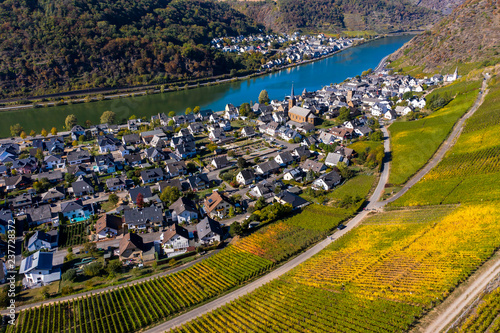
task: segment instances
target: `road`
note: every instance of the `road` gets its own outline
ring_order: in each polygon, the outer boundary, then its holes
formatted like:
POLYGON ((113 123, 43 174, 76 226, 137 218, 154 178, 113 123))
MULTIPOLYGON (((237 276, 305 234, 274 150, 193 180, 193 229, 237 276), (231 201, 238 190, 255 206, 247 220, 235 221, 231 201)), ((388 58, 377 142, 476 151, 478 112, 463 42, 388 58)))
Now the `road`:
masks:
MULTIPOLYGON (((384 135, 384 147, 385 155, 378 184, 368 201, 366 208, 345 224, 346 228, 335 233, 293 259, 278 268, 255 281, 221 297, 150 329, 145 331, 148 333, 162 333, 168 330, 182 325, 194 319, 212 311, 242 296, 251 292, 269 282, 281 276, 310 258, 360 224, 364 218, 368 215, 370 210, 379 209, 383 208, 387 204, 395 200, 394 198, 381 202, 378 201, 383 192, 389 176, 390 164, 390 143, 389 134, 386 128, 382 128, 384 135)), ((425 176, 428 171, 439 162, 446 153, 452 146, 454 141, 460 132, 466 119, 472 115, 481 103, 484 97, 480 96, 469 112, 458 122, 449 137, 430 161, 419 173, 412 178, 412 183, 405 186, 406 190, 425 176)), ((484 281, 489 282, 492 276, 495 276, 496 271, 492 272, 488 271, 490 273, 481 275, 479 282, 475 283, 475 288, 471 287, 471 293, 478 293, 484 281)), ((455 301, 448 311, 459 314, 460 301, 455 301), (453 310, 454 306, 458 310, 453 310)), ((442 325, 439 323, 448 320, 446 316, 442 316, 441 321, 436 321, 436 325, 442 325)), ((484 91, 487 83, 483 82, 482 93, 481 95, 485 95, 484 91)), ((500 261, 495 264, 496 269, 500 270, 500 261)), ((103 291, 119 287, 111 287, 98 291, 103 291)), ((70 299, 78 296, 73 295, 67 297, 70 299)), ((55 300, 49 302, 65 300, 63 298, 55 300)), ((33 304, 26 307, 33 307, 33 304)), ((401 193, 398 197, 402 195, 401 191, 397 194, 401 193)))
POLYGON ((461 314, 470 301, 475 299, 485 288, 491 280, 500 274, 500 259, 491 267, 480 275, 460 296, 455 299, 453 303, 448 306, 445 311, 438 316, 424 331, 426 333, 442 332, 447 326, 451 324, 454 319, 461 314))
POLYGON ((368 215, 369 210, 376 209, 378 200, 382 194, 389 175, 389 158, 390 148, 388 131, 383 127, 384 139, 384 147, 386 155, 382 166, 380 178, 376 188, 374 192, 369 199, 366 209, 360 212, 353 218, 345 224, 346 228, 336 232, 311 248, 278 268, 255 281, 221 297, 181 315, 150 329, 145 331, 145 333, 162 333, 168 330, 182 325, 192 320, 235 300, 240 297, 253 291, 267 283, 281 276, 312 257, 336 240, 359 225, 364 218, 368 215))
POLYGON ((441 145, 438 150, 427 164, 414 176, 409 180, 399 192, 387 200, 381 203, 382 207, 398 199, 410 189, 414 185, 419 181, 433 168, 438 164, 453 145, 461 132, 465 121, 472 116, 484 100, 484 96, 488 94, 487 85, 487 80, 484 80, 481 89, 481 91, 472 107, 455 125, 451 133, 445 141, 441 145))
MULTIPOLYGON (((48 305, 57 302, 65 301, 91 295, 116 289, 132 285, 150 280, 155 278, 164 276, 172 274, 188 268, 201 261, 214 255, 220 251, 220 249, 209 252, 211 253, 200 257, 190 262, 172 269, 156 274, 122 284, 93 290, 77 294, 62 297, 40 302, 32 303, 20 306, 16 306, 16 311, 20 311, 24 309, 37 307, 43 305, 48 305)), ((0 314, 5 315, 9 314, 9 310, 1 310, 0 314)))
MULTIPOLYGON (((412 178, 402 191, 398 192, 399 196, 380 202, 378 200, 382 195, 389 176, 390 164, 390 144, 389 133, 385 127, 381 128, 384 134, 384 149, 385 153, 379 181, 364 210, 360 212, 346 224, 346 228, 335 233, 305 252, 286 263, 282 266, 259 279, 224 296, 190 311, 150 329, 145 331, 145 333, 161 333, 180 326, 194 319, 204 315, 249 293, 269 282, 281 276, 312 257, 333 242, 360 224, 363 219, 367 216, 370 210, 379 209, 398 198, 412 186, 424 177, 443 157, 452 146, 458 135, 461 131, 465 121, 475 112, 484 99, 485 91, 487 84, 484 80, 480 95, 471 109, 456 125, 449 137, 425 167, 412 178)), ((483 276, 487 282, 491 280, 487 276, 483 276)))

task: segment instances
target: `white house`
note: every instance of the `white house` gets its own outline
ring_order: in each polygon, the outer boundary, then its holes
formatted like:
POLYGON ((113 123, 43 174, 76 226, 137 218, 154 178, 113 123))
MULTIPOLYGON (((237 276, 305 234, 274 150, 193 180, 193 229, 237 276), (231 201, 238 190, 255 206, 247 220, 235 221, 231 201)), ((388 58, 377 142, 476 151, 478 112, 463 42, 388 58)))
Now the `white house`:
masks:
POLYGON ((164 253, 169 257, 173 257, 182 254, 186 252, 189 246, 189 231, 175 223, 160 235, 160 239, 164 253))
POLYGON ((185 222, 189 223, 193 220, 198 219, 199 214, 193 202, 188 199, 184 197, 181 197, 168 208, 172 211, 172 221, 176 221, 180 223, 185 222))
POLYGON ((41 231, 37 231, 33 236, 31 236, 28 242, 28 251, 35 251, 43 249, 47 249, 49 250, 58 246, 58 230, 53 230, 46 233, 41 231))
POLYGON ((302 173, 300 169, 296 168, 295 168, 288 171, 285 171, 283 178, 284 180, 289 181, 291 180, 300 181, 302 180, 302 173))
POLYGON ((395 111, 391 109, 387 110, 384 114, 384 118, 388 120, 393 120, 397 118, 397 115, 395 111))
POLYGON ((338 185, 341 182, 342 178, 337 172, 333 171, 332 172, 325 174, 321 176, 317 179, 313 181, 312 186, 313 189, 322 189, 327 191, 338 185))
POLYGON ((53 252, 41 252, 39 251, 22 260, 20 268, 19 273, 25 275, 26 284, 31 287, 37 285, 44 285, 54 281, 60 280, 61 276, 61 269, 53 269, 53 252))
POLYGON ((395 111, 397 115, 404 116, 413 111, 413 109, 411 107, 407 106, 396 106, 395 111))
POLYGON ((200 243, 207 244, 211 244, 215 242, 220 242, 223 236, 223 232, 220 223, 208 217, 206 217, 198 223, 197 228, 197 232, 200 243))
POLYGON ((238 184, 245 185, 251 184, 255 179, 255 175, 252 169, 246 169, 239 172, 236 177, 236 180, 238 184))

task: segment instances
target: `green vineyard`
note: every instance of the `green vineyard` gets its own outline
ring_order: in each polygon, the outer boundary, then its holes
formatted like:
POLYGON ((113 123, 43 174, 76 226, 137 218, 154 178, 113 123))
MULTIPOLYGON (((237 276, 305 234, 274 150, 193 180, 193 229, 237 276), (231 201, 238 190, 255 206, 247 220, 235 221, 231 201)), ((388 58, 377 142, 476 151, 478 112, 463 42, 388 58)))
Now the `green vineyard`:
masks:
POLYGON ((86 222, 81 222, 65 225, 60 225, 60 247, 66 247, 79 245, 84 243, 88 241, 86 229, 86 222))
POLYGON ((462 133, 456 143, 441 162, 434 168, 427 175, 400 198, 391 204, 395 206, 413 206, 447 204, 498 200, 500 196, 500 138, 498 134, 500 130, 500 81, 489 87, 490 91, 486 96, 484 102, 466 123, 462 133))
POLYGON ((214 297, 269 269, 274 264, 270 261, 237 249, 231 246, 223 251, 183 271, 163 277, 126 287, 68 302, 61 302, 47 306, 21 311, 15 326, 9 326, 8 332, 22 333, 26 332, 49 333, 71 332, 80 333, 115 333, 134 332, 175 314, 180 311, 214 297), (52 323, 58 323, 56 328, 52 323), (56 320, 52 318, 61 318, 56 320))
POLYGON ((471 108, 478 94, 481 83, 480 79, 475 81, 468 81, 458 82, 442 88, 437 89, 431 94, 443 94, 448 93, 456 97, 447 105, 424 118, 417 121, 401 122, 395 122, 389 128, 391 139, 392 158, 389 181, 390 184, 402 184, 406 181, 421 168, 425 165, 448 135, 459 118, 471 108))

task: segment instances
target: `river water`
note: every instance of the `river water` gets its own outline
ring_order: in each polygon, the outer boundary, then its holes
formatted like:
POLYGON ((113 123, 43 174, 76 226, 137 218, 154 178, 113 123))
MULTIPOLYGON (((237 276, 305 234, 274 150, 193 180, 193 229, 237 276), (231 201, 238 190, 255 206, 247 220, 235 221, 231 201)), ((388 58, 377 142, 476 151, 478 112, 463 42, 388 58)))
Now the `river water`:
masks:
POLYGON ((187 107, 199 106, 203 109, 209 108, 215 111, 223 110, 227 103, 231 103, 237 106, 245 102, 256 102, 261 90, 266 89, 271 99, 281 99, 290 94, 292 82, 295 88, 295 94, 300 94, 305 88, 309 91, 316 90, 331 83, 343 82, 346 78, 355 76, 370 68, 375 68, 384 57, 394 52, 413 37, 412 35, 402 35, 383 38, 358 46, 350 48, 324 59, 244 81, 233 82, 187 90, 104 101, 25 110, 1 112, 0 118, 0 137, 10 136, 10 125, 20 123, 28 134, 33 129, 39 133, 43 127, 48 130, 54 126, 60 130, 63 129, 65 117, 69 114, 75 114, 80 124, 84 124, 86 120, 90 120, 93 124, 97 124, 102 113, 108 109, 116 112, 118 120, 128 119, 132 115, 149 117, 154 114, 173 111, 183 114, 187 107))

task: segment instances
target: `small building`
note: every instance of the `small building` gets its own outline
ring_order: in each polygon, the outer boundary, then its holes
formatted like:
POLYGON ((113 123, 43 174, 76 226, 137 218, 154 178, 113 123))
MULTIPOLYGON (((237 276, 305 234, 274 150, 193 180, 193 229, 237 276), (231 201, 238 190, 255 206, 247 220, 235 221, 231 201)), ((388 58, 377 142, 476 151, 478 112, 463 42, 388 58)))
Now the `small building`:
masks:
POLYGON ((141 179, 144 184, 153 183, 159 182, 160 181, 164 179, 165 175, 163 170, 159 168, 153 168, 155 169, 150 169, 142 171, 141 174, 141 179))
POLYGON ((287 191, 284 191, 274 196, 276 197, 273 198, 279 202, 284 205, 289 203, 294 210, 302 208, 308 205, 309 203, 308 201, 297 195, 291 193, 287 191))
POLYGON ((47 249, 49 250, 58 247, 58 241, 59 235, 57 230, 52 230, 46 233, 42 231, 37 231, 34 235, 29 238, 27 247, 28 251, 32 252, 33 251, 37 251, 43 249, 47 249))
POLYGON ((170 258, 181 254, 186 253, 189 247, 189 234, 188 230, 179 225, 175 223, 160 235, 160 239, 164 253, 170 258))
POLYGON ((255 181, 255 174, 253 170, 251 169, 245 169, 243 170, 242 170, 237 174, 236 179, 237 183, 243 185, 248 185, 255 181))
POLYGON ((81 200, 76 200, 67 202, 61 204, 61 212, 64 217, 68 218, 70 222, 78 222, 86 220, 91 216, 90 212, 83 205, 81 200))
POLYGON ((77 181, 72 183, 72 185, 73 193, 75 197, 80 197, 84 195, 90 195, 94 193, 94 187, 90 181, 86 178, 82 176, 81 176, 79 177, 78 177, 77 181))
POLYGON ((26 219, 29 225, 39 225, 44 223, 53 222, 59 222, 58 214, 53 214, 51 210, 50 205, 46 204, 44 205, 40 205, 37 207, 26 208, 26 219))
POLYGON ((145 248, 142 237, 140 235, 133 233, 128 233, 120 240, 119 247, 119 260, 124 261, 139 262, 143 260, 143 255, 145 248))
POLYGON ((216 217, 223 218, 227 216, 229 212, 229 210, 232 205, 226 197, 222 194, 215 190, 209 197, 205 198, 203 207, 205 212, 212 218, 216 217))
POLYGON ((145 207, 141 209, 136 208, 132 209, 124 210, 124 223, 128 228, 129 230, 134 229, 145 229, 151 227, 158 227, 162 226, 164 219, 162 209, 155 206, 151 206, 149 207, 145 207))
POLYGON ((223 238, 223 233, 222 228, 220 223, 208 217, 203 218, 197 225, 197 232, 198 238, 200 243, 206 245, 212 244, 215 242, 220 242, 223 238))
POLYGON ((322 189, 326 191, 333 189, 336 186, 341 183, 342 177, 336 171, 332 171, 328 173, 321 176, 317 179, 313 181, 312 186, 312 188, 318 190, 318 189, 322 189))
POLYGON ((211 163, 215 168, 215 169, 219 169, 227 167, 230 163, 228 162, 226 154, 221 156, 218 156, 213 159, 211 163))
POLYGON ((98 237, 98 239, 102 239, 109 238, 117 236, 122 227, 123 222, 123 218, 112 214, 105 214, 99 218, 95 224, 96 234, 98 237))
POLYGON ((109 191, 113 192, 117 191, 121 191, 124 190, 125 186, 125 182, 120 178, 113 177, 106 180, 106 187, 107 187, 109 191))
POLYGON ((180 223, 184 222, 189 223, 193 220, 198 219, 199 215, 198 211, 194 203, 190 200, 184 197, 180 197, 177 201, 172 204, 169 208, 172 212, 172 221, 180 223))
POLYGON ((54 281, 60 280, 61 276, 61 269, 53 269, 53 252, 41 252, 39 251, 22 260, 20 268, 19 273, 25 275, 26 284, 30 287, 38 285, 44 285, 54 281))

